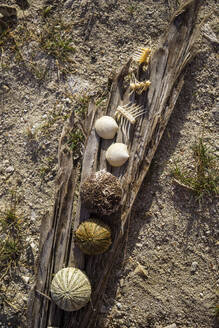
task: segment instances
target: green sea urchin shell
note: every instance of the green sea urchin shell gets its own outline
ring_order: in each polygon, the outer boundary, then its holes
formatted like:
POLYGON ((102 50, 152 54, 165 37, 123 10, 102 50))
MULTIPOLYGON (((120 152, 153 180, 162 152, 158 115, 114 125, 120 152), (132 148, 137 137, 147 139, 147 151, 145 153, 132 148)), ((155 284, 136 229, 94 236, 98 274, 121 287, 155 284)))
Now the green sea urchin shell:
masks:
POLYGON ((80 270, 72 267, 62 269, 57 272, 52 281, 51 286, 51 296, 53 300, 57 305, 57 306, 66 311, 76 311, 83 307, 87 304, 90 299, 91 291, 91 285, 86 275, 80 270))
POLYGON ((89 211, 97 214, 104 215, 110 215, 118 210, 121 202, 122 194, 122 189, 121 185, 119 181, 115 176, 110 173, 105 171, 106 170, 102 170, 88 176, 81 186, 81 197, 82 201, 89 211))
POLYGON ((94 220, 89 220, 80 224, 80 225, 77 230, 76 229, 75 236, 76 242, 79 247, 83 253, 90 255, 94 255, 101 254, 108 250, 112 242, 111 237, 111 231, 109 227, 105 224, 100 221, 94 220))

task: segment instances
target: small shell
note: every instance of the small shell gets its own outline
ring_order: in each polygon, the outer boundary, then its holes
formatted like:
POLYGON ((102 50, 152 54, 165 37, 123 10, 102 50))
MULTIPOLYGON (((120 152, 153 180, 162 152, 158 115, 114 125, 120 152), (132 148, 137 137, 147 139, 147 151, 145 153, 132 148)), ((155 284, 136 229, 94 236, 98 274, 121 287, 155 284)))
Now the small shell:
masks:
POLYGON ((111 231, 109 227, 105 224, 98 220, 89 220, 80 224, 78 228, 75 232, 75 236, 77 245, 78 245, 82 252, 89 255, 94 255, 101 254, 108 250, 112 242, 111 237, 111 231))
POLYGON ((51 286, 51 296, 53 300, 57 305, 59 307, 65 311, 76 311, 83 307, 87 304, 90 299, 91 291, 91 285, 86 275, 80 270, 72 267, 68 267, 60 270, 55 275, 52 281, 51 286))
POLYGON ((100 118, 95 122, 95 128, 98 135, 104 139, 113 139, 115 136, 118 129, 118 126, 116 122, 112 117, 108 116, 104 116, 100 118))
POLYGON ((110 215, 118 210, 121 202, 122 194, 122 189, 121 185, 119 181, 115 176, 108 172, 104 170, 100 170, 99 172, 93 173, 86 178, 82 184, 80 190, 81 199, 85 206, 90 212, 99 214, 100 215, 110 215))
POLYGON ((122 166, 128 159, 129 158, 129 154, 126 145, 122 143, 116 143, 114 144, 113 144, 107 149, 106 154, 106 158, 110 165, 116 167, 122 166))

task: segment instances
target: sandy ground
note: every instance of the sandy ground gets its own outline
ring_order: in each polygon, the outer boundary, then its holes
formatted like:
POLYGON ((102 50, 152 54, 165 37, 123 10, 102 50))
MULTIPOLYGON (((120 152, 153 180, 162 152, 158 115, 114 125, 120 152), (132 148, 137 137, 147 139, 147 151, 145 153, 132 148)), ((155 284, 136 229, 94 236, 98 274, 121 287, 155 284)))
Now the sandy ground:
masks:
MULTIPOLYGON (((25 314, 29 289, 34 280, 34 268, 37 255, 41 217, 52 209, 57 165, 57 151, 58 141, 64 122, 73 108, 80 110, 86 105, 88 96, 95 96, 101 106, 105 105, 108 93, 108 78, 112 76, 140 45, 148 45, 154 48, 167 27, 173 9, 177 7, 177 1, 153 0, 137 1, 121 0, 29 1, 29 7, 26 1, 4 1, 0 3, 17 9, 18 19, 17 24, 7 18, 12 31, 0 38, 0 205, 1 214, 0 239, 3 243, 9 232, 2 225, 3 214, 14 205, 10 195, 16 193, 16 214, 19 219, 18 246, 18 257, 8 265, 1 264, 0 285, 0 327, 26 327, 25 314), (51 38, 55 45, 45 41, 51 38), (23 2, 24 10, 19 7, 23 2)), ((218 236, 219 232, 217 202, 216 198, 207 197, 200 203, 196 202, 193 192, 174 183, 171 173, 175 160, 192 172, 194 165, 191 146, 202 137, 214 155, 218 150, 216 128, 219 120, 216 104, 216 93, 218 45, 202 35, 198 43, 198 53, 186 70, 185 84, 150 169, 133 208, 127 245, 122 252, 126 252, 126 259, 123 263, 119 257, 113 272, 100 313, 99 328, 162 328, 172 324, 172 328, 208 328, 217 326, 214 310, 218 301, 216 293, 219 286, 218 267, 218 236)), ((208 0, 202 7, 200 18, 210 15, 205 24, 217 35, 217 22, 216 1, 208 0)))

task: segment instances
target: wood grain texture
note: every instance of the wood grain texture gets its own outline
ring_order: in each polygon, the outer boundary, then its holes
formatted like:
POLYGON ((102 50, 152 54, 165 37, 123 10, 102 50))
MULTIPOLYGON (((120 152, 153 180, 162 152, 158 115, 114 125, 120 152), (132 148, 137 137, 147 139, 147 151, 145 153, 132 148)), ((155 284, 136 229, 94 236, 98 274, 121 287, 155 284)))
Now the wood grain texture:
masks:
POLYGON ((75 215, 72 222, 72 206, 74 198, 74 190, 77 177, 77 170, 73 168, 71 154, 66 144, 67 132, 73 128, 73 113, 70 120, 63 130, 59 147, 59 159, 58 186, 53 215, 42 222, 42 227, 39 262, 35 285, 31 292, 28 309, 29 327, 44 328, 48 326, 64 327, 93 328, 97 320, 99 309, 105 289, 110 277, 110 273, 118 253, 125 239, 126 225, 129 218, 133 204, 143 181, 177 100, 184 82, 184 68, 194 55, 194 43, 199 33, 199 29, 197 25, 197 16, 200 0, 190 0, 183 5, 174 15, 160 45, 153 54, 146 72, 141 65, 135 75, 139 81, 150 80, 151 84, 149 90, 139 95, 133 94, 129 96, 130 91, 124 80, 128 74, 131 60, 127 62, 113 81, 106 111, 100 114, 114 116, 117 106, 131 102, 143 106, 146 112, 131 129, 129 138, 124 137, 120 129, 115 140, 102 140, 96 135, 93 125, 99 114, 94 104, 90 103, 87 119, 85 123, 88 137, 84 154, 81 177, 82 183, 87 175, 102 169, 106 169, 121 180, 123 191, 122 207, 116 215, 121 218, 120 224, 114 225, 113 230, 113 243, 111 249, 105 254, 97 256, 84 256, 74 243, 71 231, 72 224, 74 230, 78 227, 79 223, 90 217, 90 213, 84 208, 79 199, 75 215), (49 286, 53 274, 66 265, 77 267, 85 271, 91 281, 92 287, 91 302, 84 308, 76 312, 68 313, 60 310, 39 292, 49 295, 49 286), (119 168, 110 168, 105 159, 105 153, 110 144, 116 141, 127 143, 130 154, 129 161, 123 166, 119 168))

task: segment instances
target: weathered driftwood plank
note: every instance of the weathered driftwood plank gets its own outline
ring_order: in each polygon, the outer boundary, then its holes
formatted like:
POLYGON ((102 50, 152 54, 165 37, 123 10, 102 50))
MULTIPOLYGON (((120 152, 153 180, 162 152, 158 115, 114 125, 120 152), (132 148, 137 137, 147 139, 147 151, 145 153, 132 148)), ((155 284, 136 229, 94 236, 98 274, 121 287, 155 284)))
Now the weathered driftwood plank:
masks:
MULTIPOLYGON (((52 275, 55 272, 60 269, 60 263, 67 264, 70 245, 69 246, 72 217, 72 201, 74 193, 74 187, 77 178, 73 171, 73 166, 72 155, 66 144, 66 139, 68 134, 72 129, 74 122, 74 112, 70 118, 68 124, 63 129, 59 144, 59 148, 57 184, 58 185, 56 195, 53 214, 50 218, 46 216, 42 219, 40 239, 40 250, 39 261, 37 269, 36 281, 30 293, 28 309, 28 327, 47 327, 48 320, 47 315, 52 309, 49 299, 42 295, 45 294, 49 294, 48 292, 52 275)), ((57 308, 56 312, 60 312, 57 308)))
MULTIPOLYGON (((71 155, 66 143, 69 130, 73 128, 73 113, 68 124, 64 127, 59 146, 59 157, 58 186, 53 215, 42 222, 42 227, 39 262, 35 285, 31 292, 28 308, 29 327, 44 328, 48 326, 65 327, 94 328, 98 316, 98 312, 110 273, 120 248, 124 241, 125 236, 126 224, 131 212, 132 206, 147 171, 174 107, 183 84, 184 70, 185 65, 189 62, 194 53, 193 45, 198 33, 196 18, 200 0, 190 0, 184 4, 171 20, 168 30, 160 45, 153 55, 146 72, 140 66, 136 73, 138 80, 142 81, 148 79, 152 82, 149 91, 141 94, 129 96, 129 88, 125 86, 124 80, 128 73, 131 61, 128 61, 114 80, 105 114, 113 116, 118 105, 125 104, 130 101, 142 105, 147 111, 131 130, 129 139, 125 138, 121 131, 117 134, 116 141, 126 141, 130 154, 130 158, 126 165, 119 168, 112 168, 105 162, 105 152, 109 145, 115 141, 101 140, 94 131, 93 123, 98 116, 94 103, 90 105, 86 125, 88 136, 82 167, 81 181, 90 173, 104 168, 111 172, 119 178, 122 184, 124 192, 121 210, 115 215, 122 220, 113 226, 113 245, 107 253, 101 256, 84 256, 75 245, 71 230, 72 223, 75 230, 79 223, 89 217, 90 213, 84 208, 79 198, 75 217, 72 218, 72 206, 74 198, 74 192, 77 176, 77 170, 73 168, 71 155), (52 275, 65 266, 76 266, 85 270, 92 283, 92 295, 91 302, 80 311, 68 313, 60 310, 46 297, 41 294, 49 295, 49 287, 52 275)), ((115 220, 113 216, 107 220, 115 220)))

